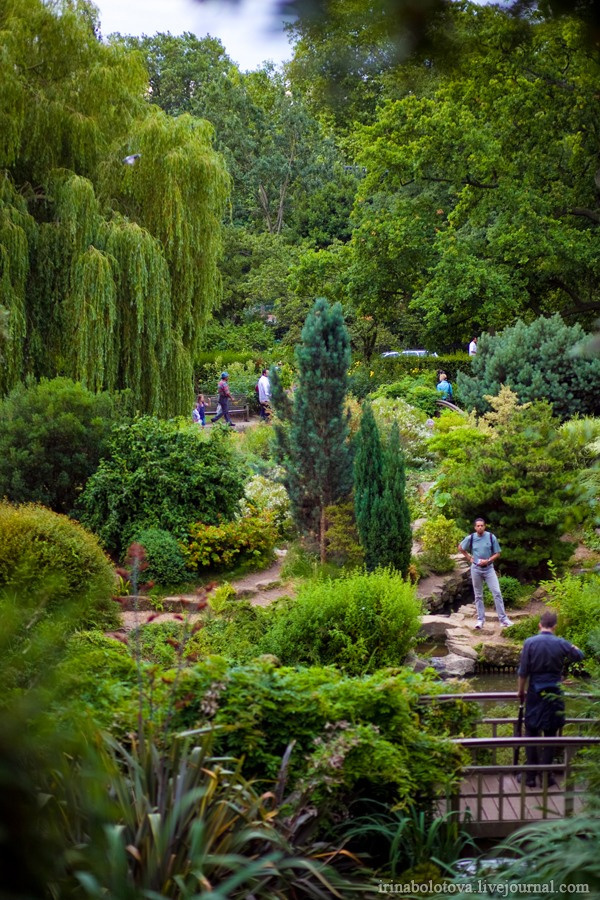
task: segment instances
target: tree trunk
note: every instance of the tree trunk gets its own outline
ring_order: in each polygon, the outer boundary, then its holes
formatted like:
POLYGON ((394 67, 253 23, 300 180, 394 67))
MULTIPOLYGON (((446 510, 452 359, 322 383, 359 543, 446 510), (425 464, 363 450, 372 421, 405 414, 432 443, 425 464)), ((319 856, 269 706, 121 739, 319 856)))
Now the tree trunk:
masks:
POLYGON ((320 517, 319 539, 320 549, 320 560, 323 565, 326 561, 326 517, 325 508, 324 504, 321 508, 320 517))

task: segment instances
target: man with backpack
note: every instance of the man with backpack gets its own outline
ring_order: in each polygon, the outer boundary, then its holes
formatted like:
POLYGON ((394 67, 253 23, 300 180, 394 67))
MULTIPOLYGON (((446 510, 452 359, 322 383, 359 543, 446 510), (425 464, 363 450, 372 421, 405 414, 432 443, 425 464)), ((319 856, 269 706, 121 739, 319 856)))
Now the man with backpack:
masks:
POLYGON ((484 517, 477 517, 474 521, 475 532, 465 537, 458 545, 458 549, 471 565, 471 577, 474 593, 477 616, 476 629, 482 629, 485 623, 485 612, 483 598, 483 582, 486 582, 492 594, 501 627, 507 627, 513 624, 506 614, 504 603, 497 575, 494 568, 494 561, 500 556, 501 550, 498 540, 492 533, 486 530, 486 523, 484 517))

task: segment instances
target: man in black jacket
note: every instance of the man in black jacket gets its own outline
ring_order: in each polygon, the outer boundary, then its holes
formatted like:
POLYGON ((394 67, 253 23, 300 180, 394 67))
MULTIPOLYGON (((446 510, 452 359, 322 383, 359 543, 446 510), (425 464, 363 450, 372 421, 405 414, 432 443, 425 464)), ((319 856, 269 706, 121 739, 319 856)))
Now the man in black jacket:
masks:
MULTIPOLYGON (((525 722, 525 734, 529 737, 553 737, 564 724, 564 702, 560 685, 565 661, 581 661, 584 655, 581 650, 566 640, 555 635, 557 617, 555 613, 548 611, 541 616, 538 634, 526 640, 522 649, 518 673, 518 699, 523 703, 527 686, 525 722)), ((538 747, 530 746, 526 752, 527 763, 533 765, 541 764, 550 767, 555 749, 551 746, 543 747, 538 754, 538 747)), ((526 784, 530 787, 536 787, 536 776, 533 771, 526 775, 526 784)), ((548 785, 556 784, 554 776, 548 773, 548 785)))

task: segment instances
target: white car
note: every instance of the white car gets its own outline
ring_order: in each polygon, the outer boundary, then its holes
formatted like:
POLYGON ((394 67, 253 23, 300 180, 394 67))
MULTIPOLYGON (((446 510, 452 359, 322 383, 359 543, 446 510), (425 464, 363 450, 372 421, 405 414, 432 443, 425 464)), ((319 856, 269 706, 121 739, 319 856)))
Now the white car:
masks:
POLYGON ((388 351, 381 354, 381 358, 392 358, 399 357, 404 355, 409 356, 414 356, 421 357, 428 356, 437 357, 438 355, 437 353, 426 350, 405 350, 403 351, 388 351))

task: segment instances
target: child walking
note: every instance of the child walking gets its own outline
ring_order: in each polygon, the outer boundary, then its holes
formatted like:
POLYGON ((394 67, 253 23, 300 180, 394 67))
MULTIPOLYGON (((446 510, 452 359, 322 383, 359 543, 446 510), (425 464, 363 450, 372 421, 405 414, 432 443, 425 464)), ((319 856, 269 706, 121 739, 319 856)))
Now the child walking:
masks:
POLYGON ((203 394, 199 394, 197 398, 196 404, 192 412, 192 418, 194 423, 201 424, 203 428, 206 424, 205 419, 205 412, 206 406, 203 394))

